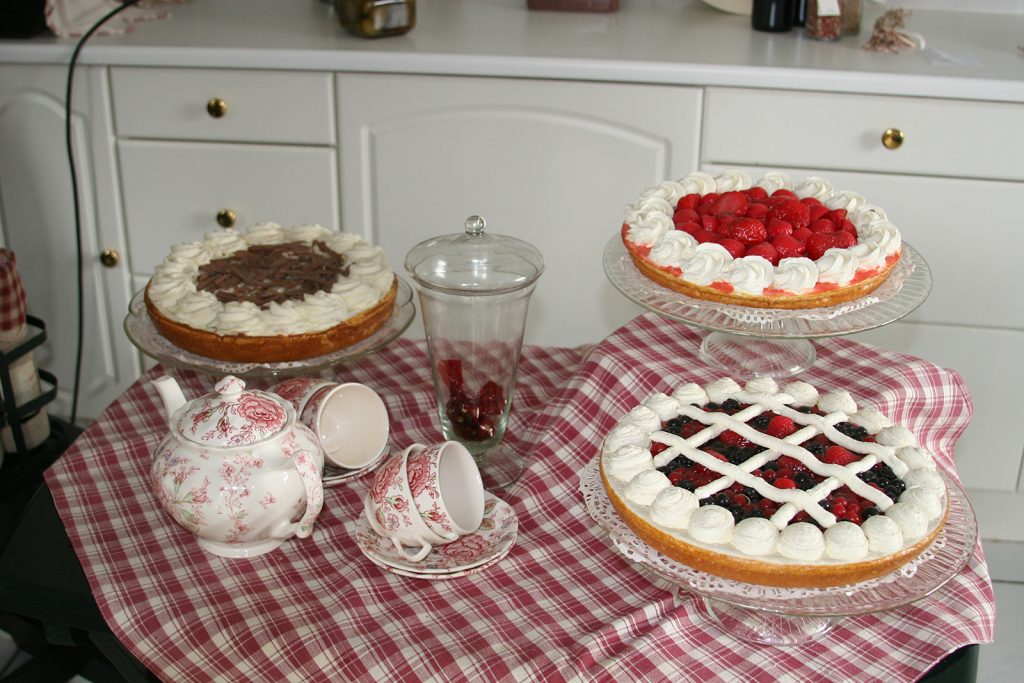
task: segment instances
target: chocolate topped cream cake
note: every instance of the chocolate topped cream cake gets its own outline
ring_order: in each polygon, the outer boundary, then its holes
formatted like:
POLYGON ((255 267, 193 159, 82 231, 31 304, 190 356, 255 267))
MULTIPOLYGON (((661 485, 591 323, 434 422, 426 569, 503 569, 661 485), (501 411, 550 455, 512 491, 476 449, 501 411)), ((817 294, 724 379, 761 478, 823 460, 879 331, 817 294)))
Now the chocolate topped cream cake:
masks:
POLYGON ((397 281, 380 247, 374 247, 356 234, 328 230, 315 224, 286 228, 269 223, 254 226, 247 231, 223 230, 210 233, 203 241, 177 245, 159 266, 146 288, 146 306, 157 330, 179 348, 214 359, 241 362, 285 362, 325 355, 356 343, 376 332, 390 318, 397 290, 397 281))

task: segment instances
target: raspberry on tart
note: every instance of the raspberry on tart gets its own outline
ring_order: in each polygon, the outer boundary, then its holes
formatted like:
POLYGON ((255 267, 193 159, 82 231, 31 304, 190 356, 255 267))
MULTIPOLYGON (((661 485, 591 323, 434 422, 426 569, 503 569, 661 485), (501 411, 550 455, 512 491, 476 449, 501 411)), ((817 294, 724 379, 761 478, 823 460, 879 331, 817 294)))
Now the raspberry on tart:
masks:
POLYGON ((902 246, 900 233, 880 208, 870 205, 857 193, 835 190, 826 179, 811 177, 795 183, 782 173, 770 171, 752 185, 748 174, 732 170, 716 177, 697 171, 678 181, 670 181, 645 191, 629 208, 620 233, 624 244, 639 272, 658 284, 696 299, 760 308, 800 309, 830 306, 865 296, 881 285, 899 260, 902 246))
POLYGON ((924 551, 934 540, 945 522, 947 507, 946 488, 930 457, 906 428, 894 425, 874 407, 859 408, 848 392, 838 391, 822 395, 811 385, 796 381, 780 388, 771 378, 757 378, 742 387, 727 377, 707 385, 685 384, 672 394, 654 393, 623 417, 605 439, 600 462, 602 481, 613 505, 626 524, 646 543, 670 558, 716 576, 769 586, 817 588, 852 584, 892 572, 924 551))
POLYGON ((286 362, 325 355, 360 342, 381 328, 391 316, 397 294, 397 280, 382 251, 355 234, 331 231, 315 224, 285 228, 269 222, 251 227, 246 233, 225 229, 210 233, 202 241, 177 245, 157 268, 145 291, 146 308, 158 332, 178 347, 209 358, 238 362, 286 362))

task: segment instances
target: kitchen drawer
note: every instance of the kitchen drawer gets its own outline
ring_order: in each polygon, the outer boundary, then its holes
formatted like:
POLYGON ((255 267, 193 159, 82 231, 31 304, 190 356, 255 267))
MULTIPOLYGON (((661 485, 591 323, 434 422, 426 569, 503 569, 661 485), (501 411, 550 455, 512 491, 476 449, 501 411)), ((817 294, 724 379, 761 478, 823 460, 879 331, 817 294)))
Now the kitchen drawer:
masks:
POLYGON ((706 162, 771 166, 797 166, 815 169, 839 168, 874 172, 1024 180, 1024 136, 1018 134, 1024 117, 1024 107, 1018 104, 897 97, 828 94, 806 92, 709 88, 705 107, 704 158, 706 162), (898 149, 887 149, 882 142, 883 132, 890 128, 899 129, 906 135, 898 149))
POLYGON ((331 75, 322 73, 212 69, 134 68, 111 68, 115 125, 119 137, 195 140, 240 141, 333 145, 335 139, 331 75), (212 99, 224 102, 223 114, 218 117, 210 113, 207 105, 212 99))
POLYGON ((181 143, 139 140, 118 142, 123 181, 123 190, 130 266, 135 275, 148 276, 173 244, 201 239, 209 231, 219 229, 217 214, 222 208, 234 211, 237 216, 235 226, 243 229, 255 223, 270 221, 286 225, 316 223, 338 230, 337 161, 334 149, 310 147, 181 143))

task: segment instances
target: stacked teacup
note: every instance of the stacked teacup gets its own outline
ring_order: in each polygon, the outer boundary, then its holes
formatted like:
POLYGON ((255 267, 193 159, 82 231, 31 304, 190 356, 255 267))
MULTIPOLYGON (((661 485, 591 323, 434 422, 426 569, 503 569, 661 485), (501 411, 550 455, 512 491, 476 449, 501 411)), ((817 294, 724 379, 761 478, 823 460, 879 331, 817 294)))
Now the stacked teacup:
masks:
POLYGON ((451 543, 478 530, 484 517, 485 492, 475 460, 463 445, 454 440, 430 445, 413 444, 401 452, 392 456, 378 469, 364 502, 364 510, 370 526, 379 536, 389 539, 401 556, 411 562, 420 562, 437 546, 451 543))

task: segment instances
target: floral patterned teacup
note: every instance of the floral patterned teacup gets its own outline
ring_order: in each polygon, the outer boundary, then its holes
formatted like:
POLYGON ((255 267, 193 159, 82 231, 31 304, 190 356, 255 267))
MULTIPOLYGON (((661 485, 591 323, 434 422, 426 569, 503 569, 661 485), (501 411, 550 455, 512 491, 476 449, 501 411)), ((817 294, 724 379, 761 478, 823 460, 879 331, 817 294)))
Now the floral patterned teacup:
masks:
POLYGON ((384 403, 378 394, 366 385, 355 383, 336 383, 317 378, 292 378, 278 384, 270 390, 292 404, 300 421, 314 431, 320 440, 327 460, 338 467, 357 469, 372 463, 386 448, 389 436, 389 419, 384 403))
POLYGON ((463 444, 456 441, 447 441, 411 451, 407 457, 406 468, 407 480, 416 507, 426 525, 434 532, 440 535, 456 534, 462 536, 476 532, 482 521, 484 513, 484 489, 478 467, 473 457, 463 444))
POLYGON ((371 527, 376 533, 391 540, 397 550, 411 562, 419 562, 430 552, 433 546, 452 542, 458 539, 458 534, 454 532, 439 533, 430 529, 417 510, 406 473, 407 457, 425 447, 418 444, 413 444, 400 453, 389 457, 377 471, 370 489, 364 501, 364 508, 371 527))

